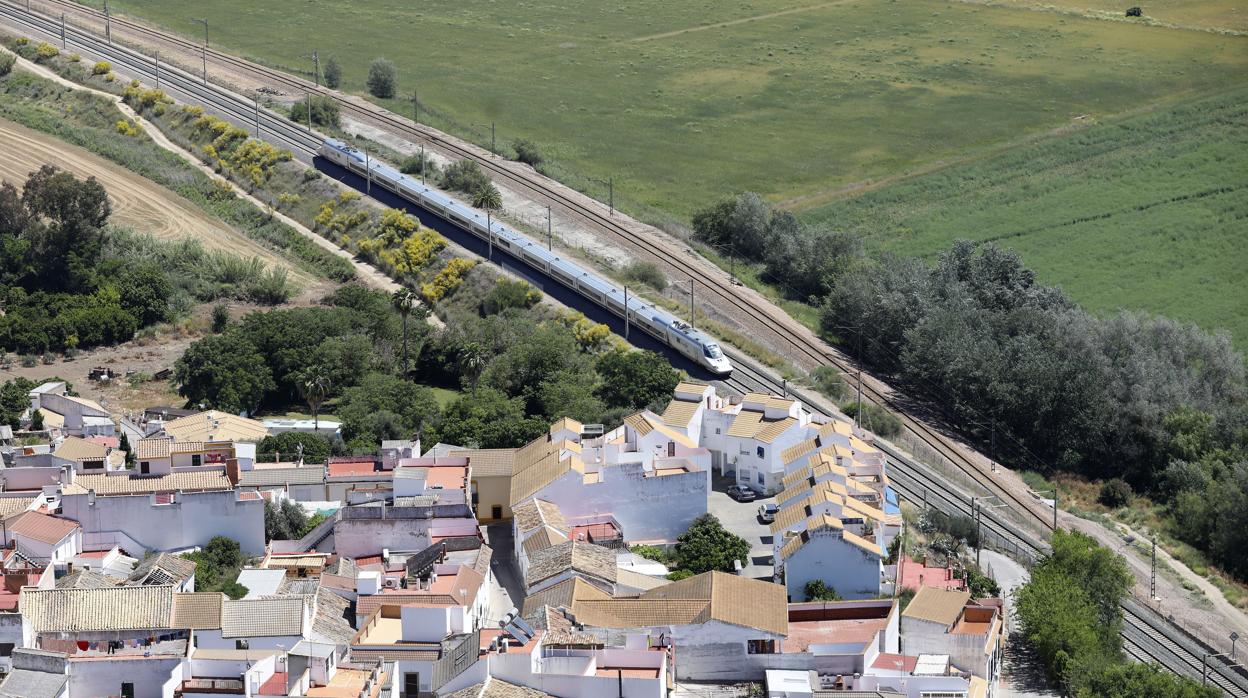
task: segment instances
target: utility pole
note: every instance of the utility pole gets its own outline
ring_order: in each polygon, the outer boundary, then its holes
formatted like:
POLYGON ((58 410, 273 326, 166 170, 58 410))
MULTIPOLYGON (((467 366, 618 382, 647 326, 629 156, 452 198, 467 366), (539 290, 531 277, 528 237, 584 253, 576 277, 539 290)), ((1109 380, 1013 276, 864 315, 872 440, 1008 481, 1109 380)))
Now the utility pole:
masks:
POLYGON ((205 18, 192 18, 191 22, 200 23, 204 26, 204 41, 202 51, 203 77, 203 83, 207 85, 207 76, 206 53, 209 41, 208 34, 208 20, 205 18))
POLYGON ((491 123, 491 151, 496 157, 498 153, 496 146, 496 136, 495 123, 493 120, 491 123))
POLYGON ((319 54, 317 50, 313 50, 312 55, 313 60, 314 64, 314 81, 316 86, 320 87, 319 80, 320 71, 319 66, 319 54))
POLYGON ((862 345, 862 327, 860 326, 857 335, 857 351, 857 406, 855 416, 855 426, 859 425, 862 414, 862 394, 863 368, 862 345))
POLYGON ((63 49, 67 48, 66 43, 66 26, 65 13, 61 13, 60 19, 61 19, 60 25, 61 33, 62 47, 63 49))
POLYGON ((305 90, 306 100, 306 107, 307 105, 306 114, 307 129, 310 134, 312 128, 312 113, 310 97, 311 97, 310 92, 305 90))
POLYGON ((690 293, 689 291, 690 299, 689 322, 690 326, 694 326, 695 310, 695 302, 694 297, 695 281, 692 277, 689 281, 690 287, 690 293))
POLYGON ((423 142, 420 147, 421 167, 421 172, 422 184, 426 183, 426 165, 425 150, 423 142))
POLYGON ((111 17, 108 4, 108 0, 104 0, 103 5, 103 10, 106 24, 105 28, 106 40, 111 46, 111 17))
MULTIPOLYGON (((259 99, 259 92, 253 95, 254 103, 254 118, 256 139, 259 139, 260 135, 259 105, 258 103, 259 99)), ((310 112, 310 103, 309 105, 309 114, 310 112)))
POLYGON ((413 89, 413 98, 414 118, 414 122, 417 126, 419 123, 419 110, 418 93, 416 89, 413 89))
POLYGON ((552 232, 551 207, 547 204, 547 228, 548 250, 549 252, 552 248, 552 232))
POLYGON ((371 197, 371 166, 369 154, 369 151, 366 147, 364 150, 366 162, 366 193, 371 197))
POLYGON ((995 422, 996 418, 995 413, 991 420, 990 435, 990 459, 992 466, 992 472, 997 472, 997 461, 995 445, 995 422))
POLYGON ((627 341, 629 337, 630 324, 628 302, 628 288, 626 284, 623 288, 624 296, 624 315, 625 325, 624 337, 627 341))
POLYGON ((487 218, 487 234, 488 248, 487 259, 492 261, 493 236, 492 229, 492 221, 490 209, 486 208, 487 218))
POLYGON ((1156 589, 1156 555, 1157 549, 1155 535, 1152 540, 1151 573, 1150 598, 1155 599, 1157 598, 1156 589))
POLYGON ((609 196, 609 215, 613 216, 614 212, 613 184, 613 176, 608 178, 609 196))
POLYGON ((155 53, 155 74, 156 88, 159 89, 160 87, 160 72, 159 53, 157 50, 155 53))
POLYGON ((1239 637, 1237 632, 1232 631, 1229 637, 1232 643, 1232 648, 1231 652, 1230 659, 1234 662, 1236 658, 1236 644, 1239 637))

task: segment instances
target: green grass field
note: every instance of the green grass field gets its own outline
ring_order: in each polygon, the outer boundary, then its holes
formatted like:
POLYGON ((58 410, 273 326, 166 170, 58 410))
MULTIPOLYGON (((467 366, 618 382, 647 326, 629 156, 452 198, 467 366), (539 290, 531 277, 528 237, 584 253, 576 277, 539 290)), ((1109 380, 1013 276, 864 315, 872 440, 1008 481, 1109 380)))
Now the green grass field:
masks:
POLYGON ((614 177, 617 200, 653 220, 686 220, 691 212, 728 193, 750 189, 776 200, 810 197, 1070 124, 1073 117, 1115 113, 1181 94, 1202 93, 1248 79, 1248 39, 1017 9, 937 0, 753 0, 742 2, 635 0, 600 4, 570 0, 504 3, 479 0, 307 0, 296 5, 245 0, 201 0, 192 12, 164 0, 119 0, 109 6, 196 38, 202 35, 189 16, 208 17, 213 43, 275 65, 310 67, 309 52, 339 56, 347 90, 363 92, 367 64, 382 55, 398 64, 401 100, 386 105, 407 115, 413 88, 436 114, 432 123, 488 144, 490 122, 497 122, 500 147, 522 136, 539 142, 557 176, 604 198, 606 187, 590 180, 614 177))
POLYGON ((953 239, 991 240, 1016 249, 1045 282, 1059 285, 1090 310, 1144 309, 1231 331, 1239 348, 1248 344, 1248 88, 1228 94, 1090 128, 1013 150, 998 157, 930 174, 808 211, 805 216, 867 235, 871 249, 935 256, 953 239))

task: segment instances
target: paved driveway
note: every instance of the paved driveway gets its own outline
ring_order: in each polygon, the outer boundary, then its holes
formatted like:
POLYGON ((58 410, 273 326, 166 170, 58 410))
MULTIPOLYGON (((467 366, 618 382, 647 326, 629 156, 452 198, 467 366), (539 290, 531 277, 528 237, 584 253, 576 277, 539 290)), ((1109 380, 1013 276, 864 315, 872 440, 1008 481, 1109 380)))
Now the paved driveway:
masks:
POLYGON ((492 567, 494 578, 491 588, 489 619, 492 623, 496 623, 513 607, 519 609, 524 601, 524 590, 521 581, 517 562, 513 554, 513 535, 510 523, 488 525, 484 527, 488 544, 493 550, 492 567))
POLYGON ((774 502, 774 497, 761 498, 753 502, 741 503, 735 501, 726 494, 727 488, 735 483, 732 478, 717 478, 713 479, 713 488, 709 498, 708 511, 716 516, 727 529, 748 541, 751 546, 750 563, 744 571, 744 576, 771 581, 773 573, 772 557, 772 538, 768 526, 760 522, 757 516, 758 506, 765 502, 774 502))

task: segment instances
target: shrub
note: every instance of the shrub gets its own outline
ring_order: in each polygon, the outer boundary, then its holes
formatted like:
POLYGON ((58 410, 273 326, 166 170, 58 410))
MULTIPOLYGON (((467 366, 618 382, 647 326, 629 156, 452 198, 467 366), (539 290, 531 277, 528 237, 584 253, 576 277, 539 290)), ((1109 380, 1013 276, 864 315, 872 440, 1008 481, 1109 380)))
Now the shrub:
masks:
POLYGON ((436 275, 432 281, 421 286, 421 296, 430 303, 435 303, 450 294, 462 283, 463 275, 475 265, 474 261, 461 258, 456 258, 449 261, 447 265, 436 275))
POLYGON ((117 132, 121 135, 130 137, 134 137, 142 134, 142 130, 135 122, 125 119, 121 119, 116 122, 115 127, 117 132))
POLYGON ((211 325, 213 333, 221 333, 228 327, 230 320, 230 314, 227 306, 223 304, 218 304, 213 307, 212 314, 211 325))
POLYGON ((110 72, 104 76, 104 81, 111 83, 115 81, 116 77, 114 73, 110 72))
POLYGON ((811 372, 810 376, 815 388, 823 395, 834 400, 840 400, 846 397, 849 392, 849 388, 837 369, 830 365, 821 365, 811 372))
POLYGON ((651 262, 637 260, 630 263, 623 269, 622 275, 625 281, 642 283, 651 287, 658 291, 663 291, 667 285, 667 279, 657 265, 651 262))
POLYGON ((515 160, 527 164, 536 168, 542 163, 544 159, 537 147, 533 142, 526 139, 518 139, 513 145, 516 155, 515 160))
POLYGON ((385 58, 377 58, 370 65, 367 81, 367 86, 370 93, 379 98, 391 98, 395 95, 396 71, 394 64, 385 58))
POLYGON ((341 80, 341 69, 336 58, 332 55, 328 57, 324 70, 324 77, 325 85, 330 88, 335 89, 339 87, 341 80))
POLYGON ((16 60, 15 56, 5 53, 0 55, 0 78, 9 74, 16 60))
MULTIPOLYGON (((107 61, 101 61, 94 64, 91 71, 92 75, 105 75, 111 72, 111 64, 107 61)), ((201 114, 203 109, 195 107, 201 114)), ((191 110, 188 106, 187 111, 191 110)))
POLYGON ((294 193, 284 192, 277 196, 277 203, 279 208, 290 208, 298 204, 301 200, 300 195, 294 193))
POLYGON ((27 368, 31 368, 36 366, 38 362, 37 357, 31 354, 23 355, 20 361, 22 367, 27 368))
POLYGON ((683 569, 679 569, 672 571, 670 571, 666 578, 671 581, 679 581, 694 576, 695 573, 689 570, 683 569))
POLYGON ((76 63, 81 61, 81 56, 77 53, 71 53, 68 57, 68 61, 76 63))
POLYGON ((509 308, 527 309, 535 305, 541 300, 542 294, 524 281, 499 278, 496 285, 481 302, 481 312, 486 316, 500 313, 509 308))
POLYGON ((844 405, 841 410, 851 418, 858 417, 858 422, 863 428, 886 438, 896 437, 901 431, 902 424, 899 418, 887 410, 876 405, 864 403, 862 407, 862 414, 858 415, 857 402, 844 405))
POLYGON ((470 160, 459 160, 447 166, 441 177, 441 183, 444 188, 469 194, 473 194, 491 183, 487 175, 481 169, 477 162, 470 160))
POLYGON ((432 177, 436 182, 440 177, 440 170, 438 166, 428 154, 423 155, 418 154, 407 157, 400 163, 400 171, 405 174, 414 175, 422 175, 422 164, 424 168, 423 173, 427 178, 432 177))
POLYGON ((835 588, 829 586, 820 579, 815 579, 806 583, 804 590, 807 601, 834 601, 842 599, 835 588))
POLYGON ((36 49, 36 54, 39 59, 48 59, 59 55, 59 49, 53 45, 47 42, 41 42, 36 49))
POLYGON ((290 119, 298 123, 306 123, 310 107, 311 113, 311 120, 317 125, 337 127, 340 125, 340 110, 336 101, 323 95, 311 95, 306 99, 292 104, 290 119))
POLYGON ((1119 508, 1129 504, 1133 493, 1132 489, 1128 483, 1120 478, 1114 478, 1104 482, 1101 487, 1098 496, 1098 502, 1110 508, 1119 508))

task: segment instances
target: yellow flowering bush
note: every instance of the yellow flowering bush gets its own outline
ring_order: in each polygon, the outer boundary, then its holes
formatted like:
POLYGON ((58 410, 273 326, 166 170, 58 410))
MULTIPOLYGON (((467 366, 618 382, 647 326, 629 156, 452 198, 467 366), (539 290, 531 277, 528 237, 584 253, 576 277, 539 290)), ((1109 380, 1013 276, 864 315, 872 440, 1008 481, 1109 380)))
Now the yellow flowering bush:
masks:
POLYGON ((474 266, 476 262, 462 258, 454 258, 429 282, 421 286, 421 295, 429 303, 435 303, 454 291, 462 282, 464 274, 474 266))

